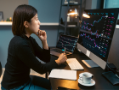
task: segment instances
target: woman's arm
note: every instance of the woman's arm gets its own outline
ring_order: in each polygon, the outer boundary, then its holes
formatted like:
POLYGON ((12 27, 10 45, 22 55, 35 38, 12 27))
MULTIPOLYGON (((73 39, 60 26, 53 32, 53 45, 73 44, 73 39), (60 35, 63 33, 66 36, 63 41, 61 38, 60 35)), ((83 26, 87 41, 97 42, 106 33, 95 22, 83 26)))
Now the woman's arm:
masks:
POLYGON ((45 62, 49 62, 51 57, 50 54, 50 49, 47 44, 48 43, 44 43, 44 44, 43 48, 44 46, 43 50, 38 44, 35 39, 31 37, 32 43, 35 53, 36 56, 40 59, 45 62))
POLYGON ((42 42, 43 48, 47 50, 49 49, 48 45, 47 40, 43 41, 42 42))
POLYGON ((50 48, 48 46, 47 39, 47 35, 45 31, 44 30, 40 30, 39 28, 38 33, 35 33, 39 38, 41 40, 43 47, 42 51, 40 47, 34 39, 35 42, 34 45, 36 56, 40 59, 46 62, 49 62, 50 60, 50 48))
MULTIPOLYGON (((26 65, 30 68, 31 68, 37 72, 39 73, 43 73, 42 74, 48 71, 49 71, 54 68, 58 66, 58 64, 54 61, 56 60, 52 61, 48 62, 50 63, 43 64, 37 60, 30 47, 28 44, 28 43, 22 41, 22 42, 17 45, 16 50, 19 52, 16 53, 18 58, 20 59, 18 60, 20 60, 26 65)), ((46 55, 45 57, 47 57, 46 55)))
POLYGON ((47 41, 47 35, 45 31, 43 30, 39 30, 37 35, 42 42, 43 48, 47 50, 49 49, 47 41))

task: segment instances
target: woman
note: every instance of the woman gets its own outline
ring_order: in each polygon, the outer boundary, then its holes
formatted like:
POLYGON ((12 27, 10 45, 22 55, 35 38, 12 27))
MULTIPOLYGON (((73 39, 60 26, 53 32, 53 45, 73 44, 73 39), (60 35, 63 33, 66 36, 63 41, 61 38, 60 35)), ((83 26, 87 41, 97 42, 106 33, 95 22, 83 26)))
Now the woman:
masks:
POLYGON ((51 89, 51 86, 49 80, 39 77, 35 83, 34 79, 31 79, 29 73, 30 75, 30 70, 31 68, 37 72, 41 74, 45 73, 56 67, 60 64, 65 62, 67 58, 65 54, 63 53, 61 54, 57 60, 51 61, 50 60, 50 50, 47 43, 47 36, 45 31, 41 30, 39 30, 40 26, 40 22, 38 19, 37 10, 33 7, 29 5, 20 5, 15 9, 13 17, 12 31, 14 35, 15 36, 11 39, 8 50, 8 55, 7 62, 5 66, 5 70, 2 82, 2 89, 18 89, 29 90, 33 90, 38 89, 36 90, 43 89, 51 89), (34 38, 30 36, 33 32, 35 34, 38 36, 42 43, 43 47, 43 49, 38 45, 34 38), (45 64, 41 64, 36 58, 36 56, 43 61, 47 63, 45 64))

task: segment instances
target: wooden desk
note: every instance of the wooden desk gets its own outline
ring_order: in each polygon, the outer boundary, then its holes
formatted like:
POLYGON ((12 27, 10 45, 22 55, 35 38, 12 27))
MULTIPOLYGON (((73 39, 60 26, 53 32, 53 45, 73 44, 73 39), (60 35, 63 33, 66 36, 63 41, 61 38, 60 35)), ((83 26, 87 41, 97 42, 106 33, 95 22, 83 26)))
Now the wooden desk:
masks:
MULTIPOLYGON (((85 56, 85 55, 78 52, 76 52, 72 55, 68 56, 68 58, 77 58, 77 59, 81 64, 84 68, 85 69, 81 71, 77 71, 77 79, 76 81, 66 80, 60 79, 50 78, 51 86, 52 84, 52 89, 55 90, 59 87, 64 87, 74 89, 85 90, 89 89, 87 90, 119 90, 119 85, 115 86, 114 86, 102 76, 102 72, 104 72, 104 70, 99 67, 97 68, 89 68, 84 65, 81 60, 85 59, 89 59, 89 58, 85 56), (90 87, 86 87, 81 85, 78 83, 79 75, 79 74, 83 72, 88 72, 92 73, 94 77, 92 78, 94 79, 96 83, 95 86, 90 87)), ((59 68, 67 69, 70 70, 69 66, 66 64, 59 66, 59 68)), ((52 56, 51 55, 51 60, 56 60, 57 58, 58 57, 52 56)))

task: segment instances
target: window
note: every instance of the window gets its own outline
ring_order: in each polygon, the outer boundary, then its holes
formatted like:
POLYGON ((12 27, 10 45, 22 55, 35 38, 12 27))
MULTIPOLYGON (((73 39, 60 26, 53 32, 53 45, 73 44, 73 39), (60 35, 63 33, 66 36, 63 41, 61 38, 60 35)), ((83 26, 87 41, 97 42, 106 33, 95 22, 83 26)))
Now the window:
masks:
POLYGON ((119 8, 119 0, 104 0, 104 8, 119 8))

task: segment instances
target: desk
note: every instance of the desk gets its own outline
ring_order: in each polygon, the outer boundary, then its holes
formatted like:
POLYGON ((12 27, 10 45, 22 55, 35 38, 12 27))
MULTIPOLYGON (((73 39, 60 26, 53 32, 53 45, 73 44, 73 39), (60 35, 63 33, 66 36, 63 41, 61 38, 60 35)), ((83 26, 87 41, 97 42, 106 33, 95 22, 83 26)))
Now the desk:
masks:
MULTIPOLYGON (((77 59, 81 64, 84 68, 85 69, 81 71, 77 71, 77 79, 76 81, 66 80, 60 79, 50 78, 51 86, 52 84, 52 89, 55 90, 58 88, 56 87, 65 87, 73 89, 85 90, 89 89, 87 90, 119 90, 119 84, 118 86, 114 86, 102 76, 102 72, 104 72, 104 70, 99 67, 97 68, 89 68, 84 65, 81 60, 86 59, 90 59, 84 55, 85 54, 80 53, 77 51, 75 51, 73 55, 68 56, 68 58, 77 58, 77 59), (94 79, 96 83, 95 86, 91 87, 86 87, 79 84, 78 83, 79 74, 83 72, 88 72, 92 73, 94 77, 92 78, 94 79)), ((59 67, 58 68, 66 69, 70 70, 69 66, 66 64, 64 64, 59 67)), ((52 56, 51 55, 51 60, 56 60, 57 58, 58 57, 52 56)))

